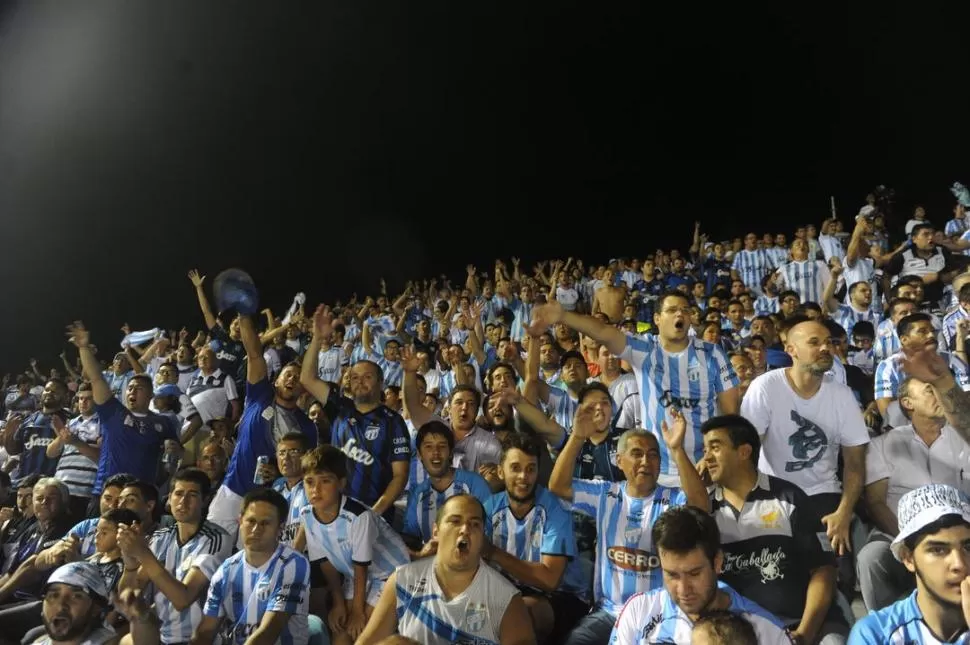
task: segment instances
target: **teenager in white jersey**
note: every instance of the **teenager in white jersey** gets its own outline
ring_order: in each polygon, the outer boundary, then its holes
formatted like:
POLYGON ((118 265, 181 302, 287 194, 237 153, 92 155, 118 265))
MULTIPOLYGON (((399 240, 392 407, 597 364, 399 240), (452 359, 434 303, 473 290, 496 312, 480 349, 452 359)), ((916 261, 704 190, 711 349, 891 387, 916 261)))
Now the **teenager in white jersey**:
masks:
POLYGON ((278 537, 288 512, 288 504, 278 492, 267 488, 257 488, 243 498, 239 530, 244 548, 224 562, 212 579, 204 609, 204 616, 191 640, 191 645, 212 645, 221 634, 223 645, 305 645, 308 641, 309 562, 302 554, 279 542, 278 537))
POLYGON ((573 478, 574 465, 585 443, 596 431, 593 404, 584 403, 577 412, 572 432, 555 463, 548 487, 554 494, 573 503, 573 512, 591 516, 596 522, 597 539, 594 590, 594 611, 583 618, 564 641, 569 645, 599 645, 607 639, 619 610, 629 597, 636 593, 660 588, 659 565, 649 528, 666 508, 688 503, 708 510, 709 501, 706 489, 683 448, 686 425, 682 415, 674 414, 669 426, 665 421, 661 427, 670 452, 683 467, 680 471, 684 490, 658 486, 659 448, 656 436, 643 430, 628 430, 618 439, 617 462, 627 481, 615 482, 578 479, 573 478))
MULTIPOLYGON (((682 410, 687 423, 686 450, 695 464, 703 455, 703 438, 698 431, 705 420, 718 414, 737 413, 739 406, 738 379, 725 352, 719 347, 688 337, 690 322, 690 301, 681 292, 669 292, 658 298, 654 322, 658 328, 658 334, 645 337, 628 336, 615 327, 603 323, 595 318, 564 311, 558 303, 536 306, 533 312, 533 327, 539 330, 560 322, 594 339, 631 364, 640 393, 642 419, 646 428, 660 438, 661 424, 667 416, 667 409, 682 410)), ((679 483, 677 467, 664 445, 660 445, 661 473, 660 484, 674 486, 679 483)))
POLYGON ((202 606, 209 581, 232 550, 232 543, 227 533, 218 526, 203 519, 203 504, 209 492, 210 481, 204 472, 193 467, 177 471, 173 479, 173 488, 169 498, 175 524, 155 531, 148 542, 132 527, 119 526, 118 541, 126 569, 118 584, 119 590, 142 590, 151 582, 154 589, 154 603, 161 625, 161 642, 165 644, 183 643, 189 640, 202 618, 202 606))
POLYGON ((342 494, 347 482, 347 459, 343 452, 334 446, 319 446, 303 457, 304 483, 310 505, 304 508, 302 516, 302 529, 297 538, 298 547, 305 543, 310 561, 321 569, 331 595, 332 607, 329 618, 333 644, 350 645, 359 636, 378 599, 386 581, 396 568, 411 561, 407 547, 386 521, 361 502, 342 494))
POLYGON ((850 634, 848 645, 879 645, 890 644, 923 645, 966 644, 970 638, 967 615, 970 611, 970 506, 958 490, 947 485, 933 484, 910 491, 900 498, 897 510, 899 532, 891 544, 893 555, 904 564, 907 570, 915 575, 916 589, 912 594, 878 611, 870 613, 855 624, 850 634))
POLYGON ((752 624, 760 645, 788 645, 792 642, 779 619, 763 608, 717 580, 723 560, 717 523, 709 514, 692 506, 668 509, 652 527, 653 541, 657 548, 663 575, 664 588, 647 593, 638 593, 630 598, 621 611, 610 639, 610 645, 646 645, 656 643, 691 644, 694 622, 710 610, 726 610, 739 614, 752 624))
POLYGON ((449 645, 453 643, 475 643, 481 645, 534 645, 536 641, 528 611, 517 589, 499 573, 482 562, 481 554, 486 542, 485 531, 486 514, 482 505, 474 496, 462 494, 450 498, 438 509, 434 527, 434 538, 439 546, 436 554, 399 568, 391 577, 357 645, 373 645, 389 642, 394 631, 423 645, 449 645))

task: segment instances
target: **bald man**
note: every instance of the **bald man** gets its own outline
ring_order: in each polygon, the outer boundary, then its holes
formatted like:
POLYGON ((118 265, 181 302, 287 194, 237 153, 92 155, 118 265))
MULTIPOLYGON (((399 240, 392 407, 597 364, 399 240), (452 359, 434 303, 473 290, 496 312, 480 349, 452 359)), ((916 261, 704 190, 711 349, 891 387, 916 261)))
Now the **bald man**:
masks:
MULTIPOLYGON (((825 374, 834 364, 830 333, 824 324, 799 317, 790 328, 786 338, 785 350, 792 358, 792 367, 769 371, 752 381, 742 402, 741 414, 752 422, 761 436, 762 448, 761 470, 796 484, 809 495, 833 549, 838 556, 850 551, 849 532, 854 507, 862 492, 865 479, 865 457, 869 436, 859 405, 850 389, 825 374), (840 452, 844 465, 841 483, 837 475, 840 452)), ((848 563, 842 578, 852 579, 848 563)))

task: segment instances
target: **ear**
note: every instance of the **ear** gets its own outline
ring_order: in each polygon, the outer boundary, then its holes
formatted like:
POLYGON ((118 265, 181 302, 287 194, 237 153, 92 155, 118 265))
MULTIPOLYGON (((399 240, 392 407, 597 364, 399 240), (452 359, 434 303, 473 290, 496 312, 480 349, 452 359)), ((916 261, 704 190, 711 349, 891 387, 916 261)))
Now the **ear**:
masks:
POLYGON ((432 526, 432 540, 436 540, 438 539, 439 531, 437 522, 435 522, 432 526))
POLYGON ((717 575, 719 575, 722 573, 723 561, 723 552, 719 549, 716 554, 714 558, 714 569, 717 575))
POLYGON ((904 545, 902 545, 900 553, 903 564, 909 572, 915 574, 916 570, 914 558, 913 553, 904 545))
POLYGON ((742 459, 749 460, 751 459, 753 450, 751 445, 747 444, 743 444, 738 448, 738 452, 742 459))

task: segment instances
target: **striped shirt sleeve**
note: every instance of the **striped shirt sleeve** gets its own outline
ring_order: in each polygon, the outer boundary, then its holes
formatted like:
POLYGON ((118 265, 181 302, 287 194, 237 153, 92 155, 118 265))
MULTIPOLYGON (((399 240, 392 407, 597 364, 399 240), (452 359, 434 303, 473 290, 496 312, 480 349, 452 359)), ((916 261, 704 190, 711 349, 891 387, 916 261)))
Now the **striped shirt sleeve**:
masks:
POLYGON ((277 579, 277 585, 270 601, 266 607, 266 611, 271 612, 291 614, 299 614, 308 592, 310 571, 308 559, 298 554, 293 554, 292 558, 285 564, 283 572, 277 579))

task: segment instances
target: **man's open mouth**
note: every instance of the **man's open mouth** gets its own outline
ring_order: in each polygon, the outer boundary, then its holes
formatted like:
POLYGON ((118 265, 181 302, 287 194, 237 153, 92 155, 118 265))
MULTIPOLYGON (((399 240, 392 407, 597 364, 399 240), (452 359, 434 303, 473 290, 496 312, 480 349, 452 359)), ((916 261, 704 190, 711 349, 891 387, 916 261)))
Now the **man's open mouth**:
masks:
POLYGON ((460 537, 456 542, 456 546, 460 553, 467 554, 470 546, 468 539, 464 537, 460 537))

